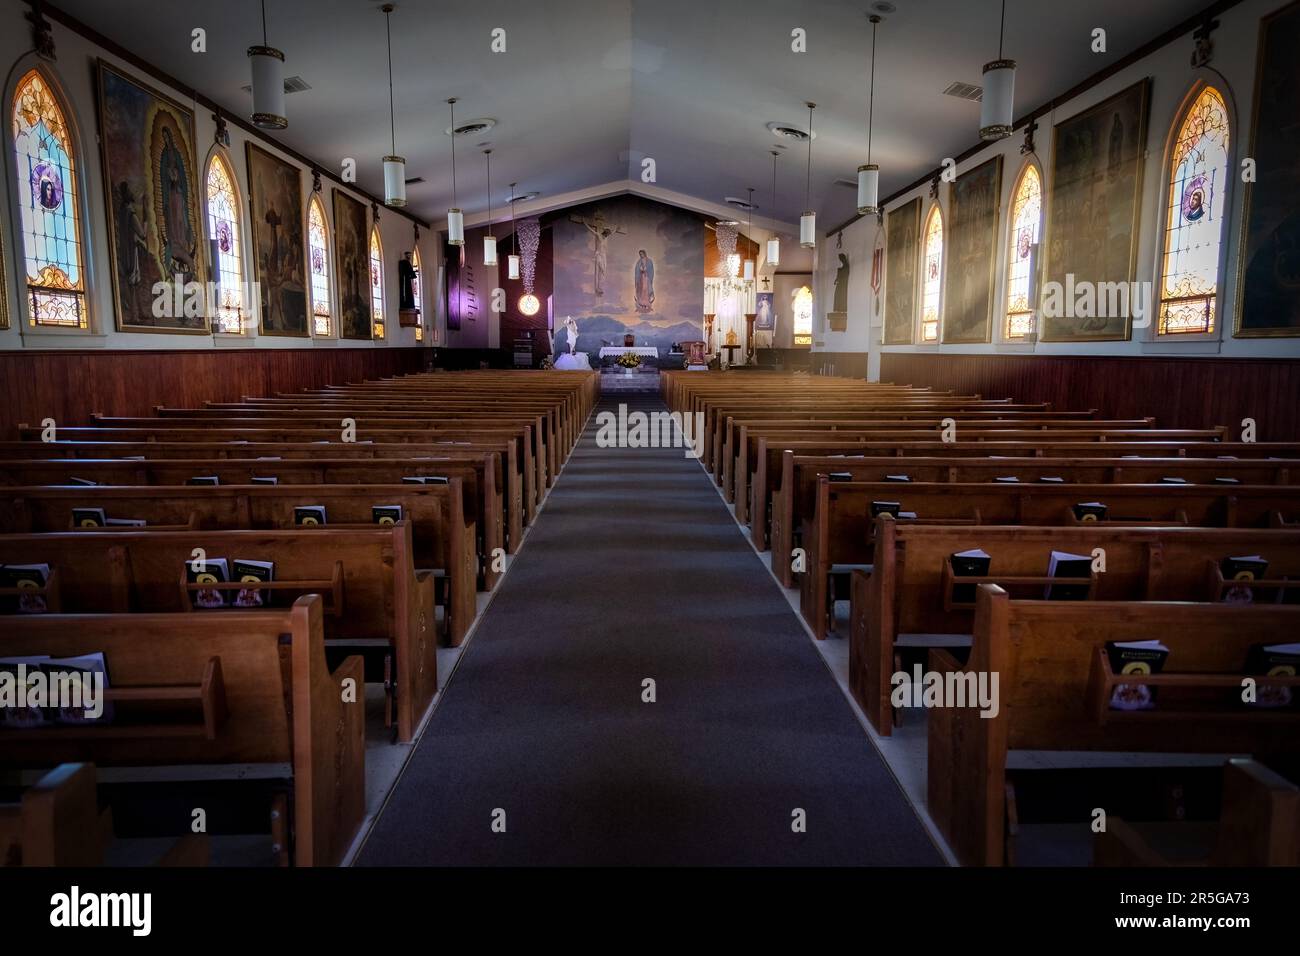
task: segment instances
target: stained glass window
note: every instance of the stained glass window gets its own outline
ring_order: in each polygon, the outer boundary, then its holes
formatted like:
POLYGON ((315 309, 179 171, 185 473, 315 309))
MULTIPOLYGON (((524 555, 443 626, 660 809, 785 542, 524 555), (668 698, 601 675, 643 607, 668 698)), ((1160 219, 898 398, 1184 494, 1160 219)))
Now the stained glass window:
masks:
POLYGON ((385 328, 382 249, 377 227, 372 229, 369 251, 370 259, 370 274, 372 313, 372 327, 374 337, 380 339, 385 338, 385 328))
POLYGON ((805 345, 810 347, 812 343, 812 332, 813 298, 811 289, 807 286, 802 286, 796 292, 793 299, 793 344, 797 346, 805 345))
POLYGON ((1222 96, 1214 87, 1205 87, 1182 118, 1174 140, 1166 215, 1158 332, 1162 335, 1209 333, 1215 330, 1215 312, 1219 273, 1220 250, 1227 207, 1226 186, 1230 130, 1228 116, 1222 96))
POLYGON ((323 207, 318 195, 313 193, 309 203, 308 229, 313 316, 313 331, 316 336, 330 336, 332 332, 328 235, 328 230, 323 207))
POLYGON ((206 202, 209 242, 217 287, 217 308, 212 320, 213 331, 237 334, 245 332, 245 318, 249 313, 249 297, 245 293, 239 211, 240 207, 233 171, 222 153, 218 151, 213 153, 206 175, 206 202))
POLYGON ((84 329, 88 327, 85 293, 79 200, 75 170, 76 147, 62 110, 46 77, 37 69, 32 69, 17 84, 13 103, 12 122, 30 325, 84 329))
POLYGON ((1026 164, 1012 196, 1008 256, 1006 315, 1004 331, 1006 339, 1020 339, 1034 333, 1034 303, 1030 301, 1033 269, 1033 248, 1039 241, 1043 206, 1041 178, 1036 166, 1031 162, 1026 164))
POLYGON ((417 248, 412 250, 410 259, 412 266, 416 273, 414 281, 413 296, 414 305, 419 315, 415 331, 415 340, 421 343, 424 339, 424 314, 422 302, 422 285, 423 279, 420 255, 417 248))
POLYGON ((943 261, 943 224, 940 210, 937 204, 932 207, 924 229, 922 305, 921 320, 921 342, 938 342, 941 301, 941 285, 943 261))

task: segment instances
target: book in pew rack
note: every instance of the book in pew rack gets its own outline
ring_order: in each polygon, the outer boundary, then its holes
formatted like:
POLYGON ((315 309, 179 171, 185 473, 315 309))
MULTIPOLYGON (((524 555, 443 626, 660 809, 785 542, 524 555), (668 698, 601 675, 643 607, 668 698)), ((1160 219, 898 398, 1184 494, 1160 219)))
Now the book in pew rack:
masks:
POLYGON ((1253 587, 1249 586, 1252 582, 1265 578, 1268 566, 1268 561, 1259 555, 1227 557, 1220 562, 1220 570, 1225 582, 1240 582, 1239 586, 1230 587, 1226 590, 1222 599, 1223 603, 1242 604, 1250 604, 1255 602, 1256 595, 1253 587))
MULTIPOLYGON (((1148 675, 1160 673, 1169 654, 1168 648, 1157 640, 1130 642, 1106 642, 1106 648, 1112 671, 1120 675, 1148 675)), ((1130 711, 1154 709, 1156 693, 1154 688, 1144 684, 1122 684, 1115 687, 1110 703, 1110 709, 1130 711)))
MULTIPOLYGON (((1248 650, 1245 674, 1276 677, 1295 677, 1300 667, 1300 642, 1274 645, 1255 644, 1248 650)), ((1255 701, 1248 701, 1247 706, 1262 708, 1279 708, 1291 706, 1300 700, 1290 687, 1258 685, 1255 701)))
MULTIPOLYGON (((991 562, 991 556, 982 549, 971 549, 950 555, 950 562, 954 577, 986 577, 989 573, 991 562)), ((974 603, 976 599, 976 590, 974 585, 954 585, 952 592, 952 602, 957 603, 974 603)))
POLYGON ((377 524, 383 526, 391 526, 402 519, 402 505, 392 504, 390 505, 376 505, 372 506, 372 520, 377 524))
MULTIPOLYGON (((1092 571, 1092 557, 1056 551, 1051 551, 1047 575, 1051 577, 1074 578, 1090 578, 1092 571)), ((1085 585, 1049 585, 1045 588, 1044 599, 1057 601, 1076 600, 1087 600, 1089 587, 1085 585)))
POLYGON ((326 508, 322 505, 307 505, 294 507, 294 526, 317 526, 326 524, 326 508))
MULTIPOLYGON (((232 576, 242 584, 254 585, 274 581, 274 562, 237 558, 232 561, 232 576)), ((270 605, 270 596, 257 587, 245 587, 236 592, 234 605, 238 607, 263 607, 270 605)))
POLYGON ((22 565, 0 565, 0 587, 14 589, 24 592, 31 592, 6 597, 0 609, 5 613, 33 614, 46 612, 48 607, 44 596, 37 592, 45 587, 50 576, 49 564, 37 563, 22 565))
MULTIPOLYGON (((231 579, 227 559, 207 557, 202 563, 201 568, 196 569, 195 562, 187 561, 186 566, 187 581, 192 584, 210 584, 227 583, 231 579)), ((223 607, 227 604, 223 591, 207 588, 200 588, 193 593, 192 603, 195 607, 207 609, 223 607)))

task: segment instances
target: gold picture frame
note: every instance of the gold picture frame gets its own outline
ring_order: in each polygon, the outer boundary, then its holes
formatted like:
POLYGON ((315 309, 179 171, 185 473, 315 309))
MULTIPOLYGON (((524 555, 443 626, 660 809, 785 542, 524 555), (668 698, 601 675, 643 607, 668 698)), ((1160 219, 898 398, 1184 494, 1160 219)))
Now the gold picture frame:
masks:
POLYGON ((1002 180, 1002 156, 998 155, 958 177, 951 187, 949 198, 950 221, 945 253, 948 259, 945 270, 944 304, 940 339, 945 344, 991 343, 998 254, 1002 180), (975 275, 986 277, 983 289, 971 288, 969 283, 975 275), (953 335, 954 319, 959 320, 961 329, 969 328, 974 334, 953 335), (979 234, 973 236, 966 230, 978 230, 979 234), (971 200, 981 200, 977 206, 971 200))
POLYGON ((886 220, 885 271, 885 288, 882 324, 882 345, 911 345, 914 339, 918 284, 921 217, 921 199, 917 197, 889 213, 886 220))
POLYGON ((246 142, 246 150, 250 219, 253 243, 253 273, 259 285, 259 335, 310 337, 309 314, 307 299, 306 204, 302 191, 302 170, 250 142, 246 142))

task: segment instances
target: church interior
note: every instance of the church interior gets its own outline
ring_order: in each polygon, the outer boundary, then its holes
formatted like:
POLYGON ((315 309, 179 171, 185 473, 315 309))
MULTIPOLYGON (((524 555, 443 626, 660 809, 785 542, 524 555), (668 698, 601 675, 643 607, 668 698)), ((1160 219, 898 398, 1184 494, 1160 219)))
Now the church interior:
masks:
POLYGON ((422 0, 0 0, 4 116, 0 293, 0 865, 7 889, 39 867, 240 869, 447 867, 1052 868, 1131 879, 1138 868, 1298 868, 1300 854, 1300 1, 1104 0, 1072 5, 1000 0, 426 2, 422 0))

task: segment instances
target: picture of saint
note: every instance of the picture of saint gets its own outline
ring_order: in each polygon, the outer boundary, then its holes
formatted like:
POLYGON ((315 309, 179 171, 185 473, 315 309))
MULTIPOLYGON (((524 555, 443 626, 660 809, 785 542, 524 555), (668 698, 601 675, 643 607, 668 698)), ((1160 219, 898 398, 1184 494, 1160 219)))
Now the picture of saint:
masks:
POLYGON ((652 311, 655 298, 654 285, 654 264, 653 259, 649 258, 645 249, 639 249, 638 258, 634 267, 634 278, 636 309, 641 313, 647 313, 652 311))
POLYGON ((171 130, 165 127, 162 131, 162 144, 157 180, 161 189, 165 224, 163 262, 176 271, 189 275, 195 273, 196 238, 191 224, 190 207, 190 185, 187 177, 184 158, 176 146, 171 130))
POLYGON ((1182 206, 1183 218, 1189 222, 1196 222, 1204 218, 1208 211, 1208 195, 1210 188, 1210 183, 1206 176, 1198 175, 1188 184, 1184 191, 1182 206))
POLYGON ((607 271, 607 244, 609 239, 616 235, 627 235, 624 226, 608 226, 601 210, 597 209, 594 217, 590 219, 579 216, 570 216, 571 221, 579 223, 586 227, 592 237, 593 247, 593 273, 594 295, 604 296, 604 281, 607 271))
POLYGON ((40 163, 32 170, 31 179, 37 201, 43 208, 53 211, 58 209, 62 202, 63 190, 58 170, 53 166, 47 163, 40 163))

